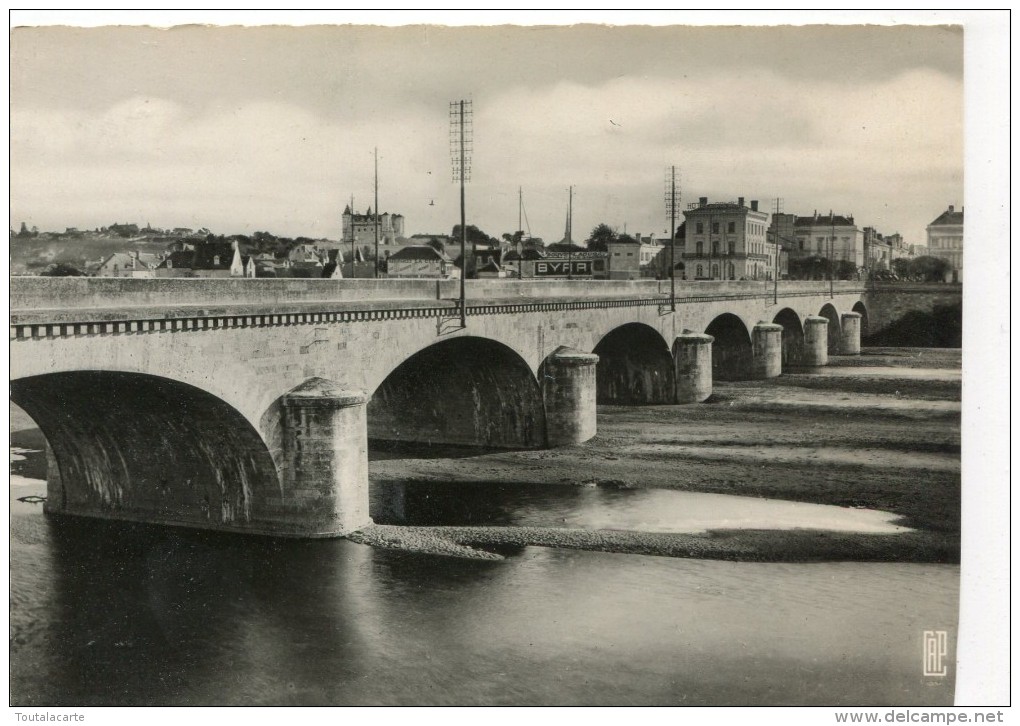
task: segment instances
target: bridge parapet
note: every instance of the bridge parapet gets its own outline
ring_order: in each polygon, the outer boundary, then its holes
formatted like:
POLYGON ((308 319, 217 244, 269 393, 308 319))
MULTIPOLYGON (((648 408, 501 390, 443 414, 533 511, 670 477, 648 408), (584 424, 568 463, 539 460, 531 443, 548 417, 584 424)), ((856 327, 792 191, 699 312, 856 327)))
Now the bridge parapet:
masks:
MULTIPOLYGON (((63 278, 17 277, 10 279, 11 324, 25 324, 151 320, 196 317, 390 311, 404 310, 419 311, 416 315, 435 316, 447 314, 457 306, 458 280, 392 279, 368 280, 63 278)), ((566 304, 574 308, 592 303, 610 306, 625 301, 655 305, 669 299, 669 280, 602 281, 580 280, 470 280, 467 286, 468 315, 518 311, 491 310, 499 306, 566 304)), ((773 293, 772 285, 759 281, 683 281, 676 284, 676 297, 680 304, 714 300, 768 299, 773 293)), ((814 296, 828 293, 827 282, 781 282, 779 297, 814 296)), ((849 282, 835 285, 837 295, 861 293, 861 283, 849 282)))

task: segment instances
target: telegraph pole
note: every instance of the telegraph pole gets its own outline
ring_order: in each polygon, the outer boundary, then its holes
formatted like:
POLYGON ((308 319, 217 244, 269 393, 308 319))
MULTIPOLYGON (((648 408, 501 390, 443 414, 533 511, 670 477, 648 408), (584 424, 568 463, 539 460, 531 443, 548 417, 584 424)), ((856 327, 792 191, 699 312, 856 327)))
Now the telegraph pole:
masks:
POLYGON ((708 254, 709 258, 708 271, 708 276, 710 280, 715 280, 713 269, 714 257, 714 251, 712 235, 712 226, 713 222, 711 212, 709 212, 708 219, 708 254))
POLYGON ((833 259, 834 237, 834 218, 832 210, 830 210, 830 230, 829 253, 829 266, 830 288, 830 299, 834 298, 834 278, 833 259))
POLYGON ((523 198, 522 187, 519 186, 519 203, 518 226, 518 232, 523 235, 522 221, 523 203, 523 198))
POLYGON ((351 272, 351 278, 355 278, 355 255, 356 235, 355 231, 356 227, 355 224, 356 216, 354 208, 354 197, 352 193, 351 198, 351 243, 352 247, 351 258, 351 263, 352 267, 351 272))
POLYGON ((675 291, 675 256, 676 226, 675 222, 678 197, 677 169, 674 164, 667 169, 665 198, 667 211, 670 217, 670 250, 669 254, 670 268, 670 306, 671 312, 676 312, 675 291))
POLYGON ((375 271, 374 277, 379 278, 379 218, 378 185, 378 150, 375 146, 374 153, 375 158, 374 197, 375 206, 374 227, 375 257, 374 267, 375 271))
POLYGON ((568 247, 568 280, 572 278, 572 249, 573 245, 572 240, 572 192, 573 186, 571 185, 568 189, 568 216, 566 234, 566 240, 568 247))
POLYGON ((783 198, 775 198, 774 203, 773 224, 775 228, 775 260, 774 283, 774 305, 778 305, 778 284, 780 272, 780 257, 781 249, 778 215, 782 212, 783 198))
POLYGON ((466 327, 466 279, 468 268, 466 253, 466 239, 465 182, 470 179, 470 161, 472 122, 472 101, 461 100, 450 103, 450 136, 453 167, 453 179, 460 183, 461 251, 462 266, 460 288, 460 308, 461 328, 466 327))
POLYGON ((519 186, 519 199, 518 232, 519 237, 515 246, 518 256, 518 280, 523 279, 523 229, 522 225, 523 199, 522 187, 519 186))

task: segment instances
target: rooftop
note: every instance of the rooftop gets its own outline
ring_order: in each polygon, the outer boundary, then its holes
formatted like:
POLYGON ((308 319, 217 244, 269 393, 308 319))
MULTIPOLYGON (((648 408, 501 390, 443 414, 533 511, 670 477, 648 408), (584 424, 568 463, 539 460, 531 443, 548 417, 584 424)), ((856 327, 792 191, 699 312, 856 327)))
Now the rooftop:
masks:
POLYGON ((947 225, 963 225, 964 221, 964 212, 963 207, 957 212, 951 204, 946 211, 929 224, 930 226, 947 225))
POLYGON ((434 260, 450 262, 450 259, 444 254, 432 247, 427 245, 412 245, 401 248, 388 259, 393 260, 434 260))
POLYGON ((853 215, 836 215, 831 212, 829 214, 821 215, 816 213, 814 216, 796 217, 794 224, 801 227, 808 226, 855 226, 853 215))

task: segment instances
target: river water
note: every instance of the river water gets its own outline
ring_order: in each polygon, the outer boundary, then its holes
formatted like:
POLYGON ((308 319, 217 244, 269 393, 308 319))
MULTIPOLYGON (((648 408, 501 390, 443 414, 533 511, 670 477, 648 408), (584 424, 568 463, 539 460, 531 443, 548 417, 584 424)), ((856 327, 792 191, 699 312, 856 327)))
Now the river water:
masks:
POLYGON ((458 526, 463 525, 553 527, 652 532, 698 533, 716 529, 811 529, 878 534, 892 534, 910 530, 895 524, 897 516, 884 512, 770 499, 707 493, 652 489, 618 489, 603 487, 580 487, 549 484, 520 485, 416 481, 412 483, 384 482, 373 486, 371 516, 377 524, 458 526))
POLYGON ((528 548, 500 562, 474 561, 374 549, 346 541, 278 541, 153 528, 87 523, 59 527, 42 516, 40 506, 16 500, 44 490, 25 479, 12 489, 11 640, 12 703, 19 705, 282 705, 459 704, 688 705, 791 704, 950 705, 953 680, 921 677, 921 632, 930 628, 955 632, 959 573, 957 566, 906 564, 754 564, 528 548))
MULTIPOLYGON (((11 524, 11 704, 24 705, 950 705, 954 679, 922 676, 922 632, 945 629, 955 643, 959 568, 951 565, 867 563, 772 564, 711 561, 527 547, 495 563, 377 549, 342 540, 288 541, 80 520, 50 521, 32 497, 45 495, 38 435, 20 431, 12 449, 11 524)), ((862 531, 899 531, 884 513, 682 492, 589 490, 575 487, 512 487, 498 491, 392 483, 374 490, 373 511, 379 521, 601 527, 688 531, 727 526, 815 526, 862 531)))

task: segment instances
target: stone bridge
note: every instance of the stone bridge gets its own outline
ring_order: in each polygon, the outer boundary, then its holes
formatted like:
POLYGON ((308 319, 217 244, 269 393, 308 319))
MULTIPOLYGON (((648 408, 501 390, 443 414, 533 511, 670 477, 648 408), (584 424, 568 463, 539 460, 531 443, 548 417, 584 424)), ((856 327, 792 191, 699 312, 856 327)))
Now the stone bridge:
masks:
POLYGON ((368 439, 514 448, 537 448, 578 443, 596 434, 596 404, 695 404, 710 396, 713 380, 773 377, 788 368, 826 365, 829 353, 858 354, 862 324, 867 326, 869 299, 861 283, 782 282, 776 298, 771 282, 679 282, 671 305, 669 281, 468 281, 466 327, 460 324, 457 280, 354 280, 15 278, 11 280, 11 398, 32 416, 49 441, 48 512, 286 536, 338 536, 368 524, 368 439))

